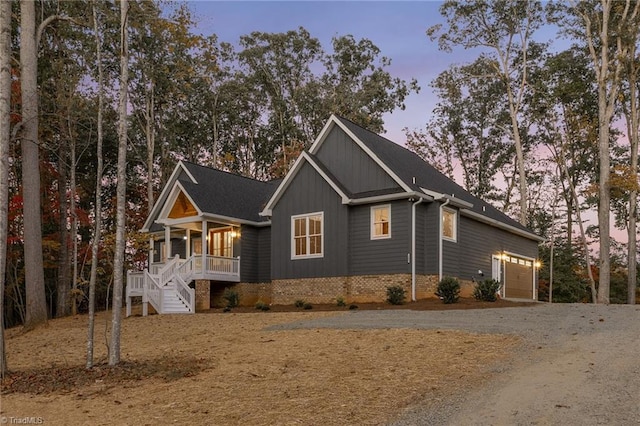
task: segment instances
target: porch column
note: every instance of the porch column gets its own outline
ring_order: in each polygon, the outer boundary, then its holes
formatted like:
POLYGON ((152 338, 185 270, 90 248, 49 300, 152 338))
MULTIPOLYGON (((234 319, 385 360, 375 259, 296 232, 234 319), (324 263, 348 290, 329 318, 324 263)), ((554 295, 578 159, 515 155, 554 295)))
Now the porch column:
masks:
POLYGON ((149 241, 150 248, 149 250, 148 261, 147 270, 151 271, 150 267, 154 260, 155 246, 154 241, 154 237, 152 236, 149 241))
POLYGON ((202 224, 202 233, 201 237, 202 245, 201 251, 202 261, 202 274, 206 273, 207 269, 207 262, 208 242, 206 237, 208 232, 207 225, 207 221, 203 219, 202 224))
POLYGON ((189 259, 191 256, 191 246, 190 229, 186 229, 185 231, 186 235, 186 240, 185 255, 186 253, 185 259, 189 259))
POLYGON ((172 257, 171 254, 171 235, 170 228, 169 226, 165 226, 165 257, 163 261, 167 261, 172 257))

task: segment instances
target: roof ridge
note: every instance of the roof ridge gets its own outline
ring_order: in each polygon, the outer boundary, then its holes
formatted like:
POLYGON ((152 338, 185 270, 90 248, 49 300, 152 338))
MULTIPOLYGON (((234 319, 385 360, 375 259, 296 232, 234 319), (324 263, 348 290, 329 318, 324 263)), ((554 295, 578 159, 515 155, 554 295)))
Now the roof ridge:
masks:
POLYGON ((220 169, 215 167, 202 165, 185 160, 180 160, 184 165, 194 166, 198 168, 205 169, 212 171, 223 173, 228 175, 245 179, 255 182, 267 184, 279 180, 277 179, 272 179, 267 181, 254 178, 246 176, 236 173, 225 170, 220 169))

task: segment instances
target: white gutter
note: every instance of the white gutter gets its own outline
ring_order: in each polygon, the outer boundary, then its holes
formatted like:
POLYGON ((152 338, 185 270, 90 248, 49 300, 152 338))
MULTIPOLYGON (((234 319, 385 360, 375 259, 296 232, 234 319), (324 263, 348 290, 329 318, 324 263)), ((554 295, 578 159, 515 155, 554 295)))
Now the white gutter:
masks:
POLYGON ((446 198, 446 201, 440 205, 439 214, 439 255, 438 253, 439 261, 439 281, 442 281, 443 277, 443 218, 443 208, 451 202, 451 198, 446 198))
POLYGON ((379 202, 390 201, 410 198, 418 198, 422 199, 426 201, 433 201, 433 198, 431 196, 420 193, 420 192, 413 191, 411 192, 403 192, 363 198, 350 199, 345 203, 344 201, 343 204, 354 205, 367 204, 379 202))
POLYGON ((412 203, 412 216, 411 255, 412 255, 411 262, 411 300, 416 302, 416 236, 416 206, 424 201, 423 198, 419 198, 416 202, 412 203))

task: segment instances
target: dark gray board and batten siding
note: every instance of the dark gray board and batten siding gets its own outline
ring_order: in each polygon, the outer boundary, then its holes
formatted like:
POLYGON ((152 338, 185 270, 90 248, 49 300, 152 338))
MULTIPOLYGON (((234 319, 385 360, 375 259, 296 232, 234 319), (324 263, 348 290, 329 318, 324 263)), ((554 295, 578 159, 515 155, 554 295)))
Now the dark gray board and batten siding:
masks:
POLYGON ((346 256, 348 240, 348 206, 341 204, 341 198, 327 182, 316 171, 309 163, 304 163, 296 176, 284 192, 274 207, 272 216, 271 239, 272 267, 271 271, 272 279, 282 279, 345 276, 348 272, 347 267, 348 257, 346 256), (324 247, 323 257, 302 259, 291 259, 291 217, 295 215, 314 213, 323 211, 324 217, 324 227, 323 231, 324 247))
POLYGON ((241 282, 254 283, 270 282, 270 271, 271 251, 270 236, 271 232, 270 227, 257 227, 249 225, 242 225, 240 237, 241 244, 240 259, 240 278, 241 282))
POLYGON ((396 273, 411 273, 411 266, 407 259, 411 249, 410 229, 411 225, 411 203, 406 200, 401 200, 388 203, 381 203, 350 207, 349 228, 349 275, 391 274, 396 273), (378 205, 391 204, 391 238, 381 239, 371 239, 371 208, 378 205))
POLYGON ((314 156, 323 164, 348 191, 354 194, 364 192, 399 188, 398 184, 373 160, 339 127, 335 126, 329 133, 314 156))

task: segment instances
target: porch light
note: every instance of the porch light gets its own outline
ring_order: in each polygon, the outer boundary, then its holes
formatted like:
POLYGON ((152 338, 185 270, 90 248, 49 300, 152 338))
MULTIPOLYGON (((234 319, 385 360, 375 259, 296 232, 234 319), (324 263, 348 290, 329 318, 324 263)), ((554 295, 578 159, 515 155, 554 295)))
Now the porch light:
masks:
POLYGON ((534 263, 535 268, 539 269, 542 265, 541 261, 540 260, 536 260, 534 263))
POLYGON ((232 232, 231 230, 230 236, 231 234, 231 238, 238 238, 240 237, 240 233, 234 230, 232 232))

